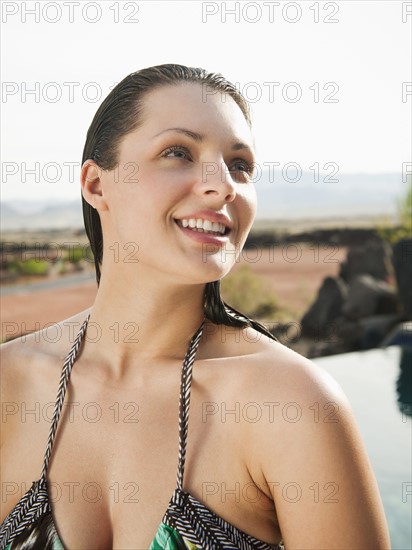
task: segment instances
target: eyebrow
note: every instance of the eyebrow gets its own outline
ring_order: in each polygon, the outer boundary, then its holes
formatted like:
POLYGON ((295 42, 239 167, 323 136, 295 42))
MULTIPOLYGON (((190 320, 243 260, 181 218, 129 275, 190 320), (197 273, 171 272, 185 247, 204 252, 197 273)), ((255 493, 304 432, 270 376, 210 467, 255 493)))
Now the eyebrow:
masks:
MULTIPOLYGON (((204 135, 198 133, 185 128, 175 127, 177 128, 171 128, 164 130, 158 134, 152 137, 153 139, 164 133, 173 131, 179 133, 183 134, 197 142, 200 143, 206 139, 204 135)), ((242 142, 236 142, 232 144, 232 150, 237 151, 246 149, 253 153, 254 149, 250 146, 242 142)))

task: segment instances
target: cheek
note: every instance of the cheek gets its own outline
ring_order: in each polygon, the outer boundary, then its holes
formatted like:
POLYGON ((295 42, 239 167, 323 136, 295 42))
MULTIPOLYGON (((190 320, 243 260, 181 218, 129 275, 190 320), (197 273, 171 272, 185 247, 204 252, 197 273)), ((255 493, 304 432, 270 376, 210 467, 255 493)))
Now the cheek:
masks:
POLYGON ((241 223, 242 230, 248 232, 252 225, 256 215, 257 209, 257 199, 256 192, 254 187, 250 186, 238 194, 239 204, 239 219, 241 223))
POLYGON ((165 171, 156 173, 152 170, 145 170, 140 167, 134 178, 126 176, 128 170, 120 171, 117 184, 112 182, 108 191, 109 209, 118 233, 124 236, 125 231, 133 231, 133 228, 145 228, 154 232, 157 228, 161 229, 163 224, 167 223, 167 213, 188 195, 191 181, 189 177, 165 171))

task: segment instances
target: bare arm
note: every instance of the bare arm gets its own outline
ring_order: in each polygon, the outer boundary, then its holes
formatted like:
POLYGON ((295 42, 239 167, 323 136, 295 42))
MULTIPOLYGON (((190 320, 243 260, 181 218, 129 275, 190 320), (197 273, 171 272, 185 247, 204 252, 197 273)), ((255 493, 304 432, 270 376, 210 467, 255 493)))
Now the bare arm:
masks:
POLYGON ((267 483, 274 500, 286 550, 390 550, 390 542, 385 515, 377 483, 351 407, 343 391, 333 378, 308 360, 296 355, 291 356, 292 362, 288 368, 291 374, 287 391, 289 405, 284 411, 279 427, 271 434, 261 430, 260 437, 265 439, 260 448, 264 449, 261 458, 262 474, 267 483))

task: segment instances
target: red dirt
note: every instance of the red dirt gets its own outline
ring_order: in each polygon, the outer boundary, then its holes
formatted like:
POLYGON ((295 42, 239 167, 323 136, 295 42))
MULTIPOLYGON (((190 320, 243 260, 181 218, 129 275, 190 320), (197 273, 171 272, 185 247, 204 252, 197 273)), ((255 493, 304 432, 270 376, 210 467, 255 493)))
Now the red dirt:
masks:
POLYGON ((97 289, 96 282, 91 282, 77 286, 33 292, 25 292, 1 297, 1 341, 11 340, 19 335, 40 330, 65 319, 89 307, 93 304, 97 289))
POLYGON ((233 268, 233 272, 242 265, 247 265, 255 272, 261 275, 270 282, 272 289, 278 298, 281 309, 286 309, 294 313, 294 316, 300 317, 313 300, 324 278, 328 276, 338 276, 340 268, 340 263, 346 259, 347 247, 327 246, 323 247, 319 245, 317 249, 307 247, 302 243, 287 244, 267 249, 259 249, 243 250, 241 257, 241 261, 233 268))

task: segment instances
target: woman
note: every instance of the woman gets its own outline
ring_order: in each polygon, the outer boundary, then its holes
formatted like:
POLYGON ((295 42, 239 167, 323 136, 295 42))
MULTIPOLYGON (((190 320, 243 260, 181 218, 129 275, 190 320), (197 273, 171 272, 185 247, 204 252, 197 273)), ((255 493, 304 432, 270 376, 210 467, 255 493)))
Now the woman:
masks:
POLYGON ((85 224, 94 254, 99 287, 93 307, 59 324, 62 338, 52 345, 38 334, 3 346, 3 402, 18 405, 18 415, 11 407, 2 428, 2 481, 6 490, 2 503, 1 548, 133 549, 201 548, 322 549, 389 549, 389 539, 379 491, 348 401, 333 379, 310 361, 280 344, 260 325, 225 305, 220 298, 219 281, 230 271, 243 246, 256 214, 256 197, 251 179, 255 160, 249 112, 244 98, 222 76, 178 65, 160 65, 129 75, 111 92, 96 113, 85 143, 81 176, 85 224), (42 414, 32 423, 25 413, 38 403, 42 414), (56 400, 53 421, 43 411, 56 400))

